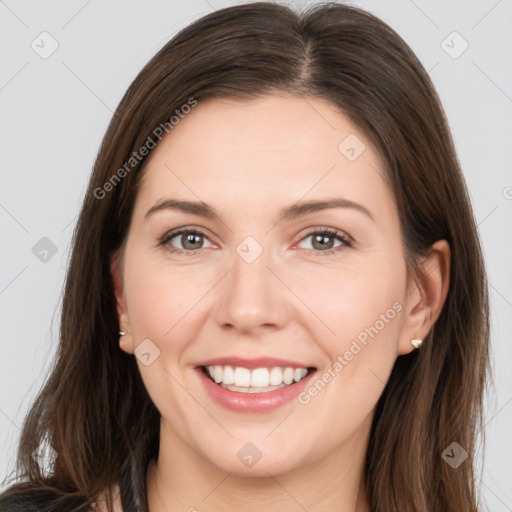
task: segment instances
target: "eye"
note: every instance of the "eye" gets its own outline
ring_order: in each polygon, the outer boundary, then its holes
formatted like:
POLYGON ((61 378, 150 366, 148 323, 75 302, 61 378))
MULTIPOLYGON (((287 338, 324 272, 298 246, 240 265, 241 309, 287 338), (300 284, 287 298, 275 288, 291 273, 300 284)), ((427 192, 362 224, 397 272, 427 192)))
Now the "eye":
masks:
MULTIPOLYGON (((197 229, 187 228, 183 228, 166 233, 159 241, 159 245, 165 247, 172 253, 181 253, 194 254, 199 250, 204 248, 203 245, 204 241, 208 239, 205 234, 197 229), (175 238, 180 247, 176 247, 173 242, 175 238)), ((312 243, 313 249, 308 249, 317 255, 331 255, 336 253, 347 247, 351 247, 351 240, 347 235, 340 231, 329 228, 323 228, 309 233, 300 241, 303 242, 312 236, 312 243), (336 246, 332 246, 336 241, 340 243, 336 246)))
POLYGON ((337 230, 329 228, 323 228, 323 229, 311 232, 300 241, 303 242, 312 236, 312 243, 313 249, 310 250, 319 255, 331 255, 336 253, 347 247, 351 247, 351 241, 347 235, 337 230), (333 245, 335 241, 339 241, 339 245, 334 247, 333 245))
POLYGON ((187 228, 183 228, 165 234, 160 240, 159 245, 166 247, 171 253, 186 253, 195 254, 195 251, 203 248, 202 245, 207 238, 205 234, 196 229, 187 228), (181 247, 174 246, 172 242, 175 238, 181 247))

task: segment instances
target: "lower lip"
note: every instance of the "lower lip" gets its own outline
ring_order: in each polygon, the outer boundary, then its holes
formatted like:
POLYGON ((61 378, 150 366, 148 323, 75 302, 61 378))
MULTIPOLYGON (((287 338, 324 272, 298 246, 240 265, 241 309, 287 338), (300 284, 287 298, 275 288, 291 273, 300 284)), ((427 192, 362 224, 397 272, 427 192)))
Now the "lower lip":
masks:
POLYGON ((316 371, 311 372, 304 378, 298 382, 279 389, 263 393, 248 393, 232 391, 221 386, 212 381, 204 372, 201 368, 197 368, 202 384, 207 392, 217 403, 226 408, 238 412, 246 412, 255 413, 268 412, 274 410, 291 401, 305 389, 316 371))

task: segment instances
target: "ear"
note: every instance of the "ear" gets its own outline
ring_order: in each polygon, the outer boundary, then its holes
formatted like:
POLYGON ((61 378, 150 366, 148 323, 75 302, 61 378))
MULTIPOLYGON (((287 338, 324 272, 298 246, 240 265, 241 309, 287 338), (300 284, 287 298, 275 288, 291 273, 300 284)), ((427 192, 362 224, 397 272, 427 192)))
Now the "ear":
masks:
POLYGON ((122 342, 121 349, 129 353, 133 352, 131 346, 134 344, 130 342, 132 330, 126 305, 124 290, 122 266, 122 256, 121 249, 111 254, 110 259, 110 269, 117 306, 117 310, 119 326, 120 331, 123 331, 127 334, 121 338, 122 342))
POLYGON ((447 240, 439 240, 433 244, 429 253, 419 264, 420 275, 409 287, 405 308, 405 314, 400 336, 398 350, 398 355, 406 354, 415 349, 409 341, 413 338, 424 339, 430 331, 440 315, 448 293, 449 285, 451 250, 447 240))

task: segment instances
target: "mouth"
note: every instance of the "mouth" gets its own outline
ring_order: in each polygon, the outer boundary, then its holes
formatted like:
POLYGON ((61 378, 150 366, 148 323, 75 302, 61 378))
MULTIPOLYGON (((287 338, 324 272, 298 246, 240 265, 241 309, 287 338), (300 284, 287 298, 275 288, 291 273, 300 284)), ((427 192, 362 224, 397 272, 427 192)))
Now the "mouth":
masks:
POLYGON ((317 369, 312 367, 271 366, 267 367, 247 368, 242 366, 222 365, 203 365, 198 368, 214 383, 220 387, 233 392, 254 394, 255 393, 267 393, 284 388, 291 387, 300 382, 317 369))

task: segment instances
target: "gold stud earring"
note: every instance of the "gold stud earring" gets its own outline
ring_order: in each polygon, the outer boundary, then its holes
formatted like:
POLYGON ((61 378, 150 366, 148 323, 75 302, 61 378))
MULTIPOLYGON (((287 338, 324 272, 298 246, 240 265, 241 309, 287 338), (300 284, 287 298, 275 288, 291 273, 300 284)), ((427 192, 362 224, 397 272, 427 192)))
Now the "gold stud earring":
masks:
POLYGON ((422 344, 423 340, 418 338, 416 334, 415 337, 410 340, 411 344, 414 348, 415 349, 419 349, 422 344))

